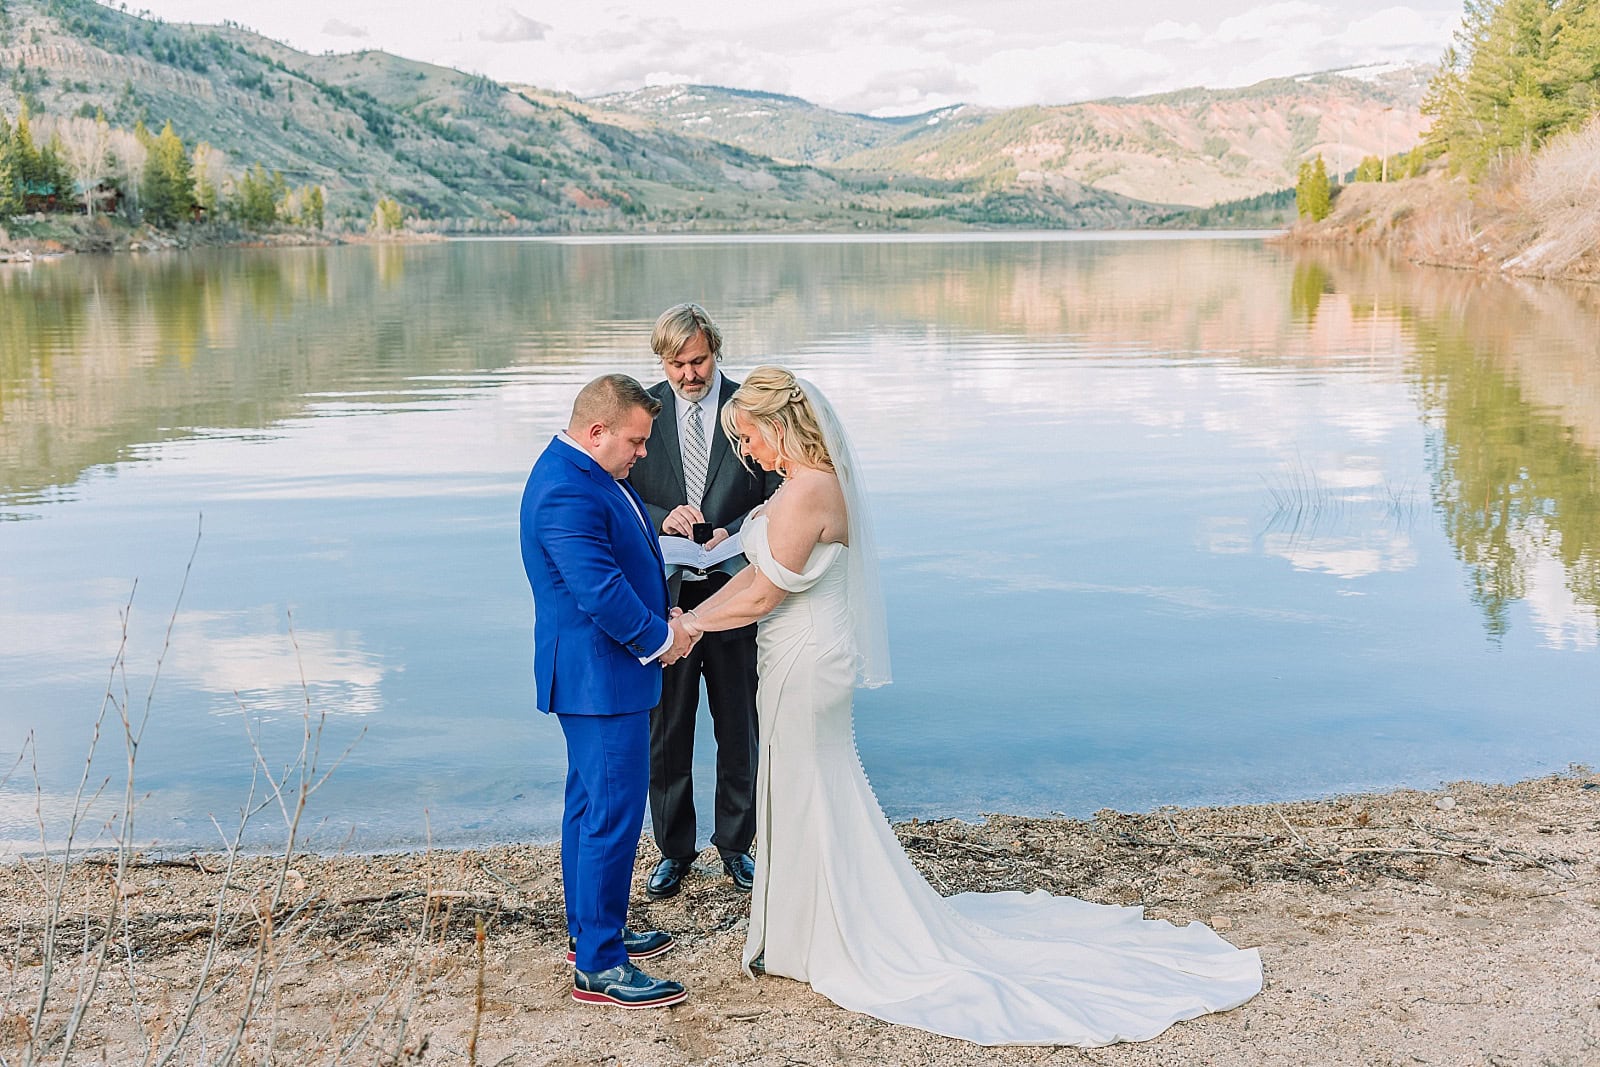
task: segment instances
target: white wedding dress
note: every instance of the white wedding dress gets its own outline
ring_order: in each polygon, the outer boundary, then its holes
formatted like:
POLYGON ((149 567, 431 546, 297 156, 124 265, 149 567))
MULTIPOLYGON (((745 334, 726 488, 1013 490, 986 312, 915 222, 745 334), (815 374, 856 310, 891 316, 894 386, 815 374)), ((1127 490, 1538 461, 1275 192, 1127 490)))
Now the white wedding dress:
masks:
POLYGON ((862 770, 853 737, 852 698, 858 667, 847 577, 848 547, 819 543, 800 574, 774 560, 767 542, 767 515, 757 511, 742 528, 747 559, 789 595, 758 627, 758 845, 750 927, 742 959, 745 967, 760 954, 767 973, 802 980, 840 1006, 884 1020, 983 1044, 1052 1044, 1092 1046, 1153 1037, 1177 1021, 1238 1006, 1259 992, 1263 976, 1257 951, 1236 949, 1203 924, 1143 920, 1141 908, 1100 905, 1043 892, 966 893, 943 899, 919 874, 899 844, 862 770))

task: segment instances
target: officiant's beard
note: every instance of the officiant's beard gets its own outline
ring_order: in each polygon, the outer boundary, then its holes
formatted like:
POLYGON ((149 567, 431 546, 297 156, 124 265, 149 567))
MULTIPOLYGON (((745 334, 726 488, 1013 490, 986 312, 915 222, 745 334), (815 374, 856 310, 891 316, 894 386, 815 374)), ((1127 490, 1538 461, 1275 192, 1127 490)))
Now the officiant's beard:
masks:
POLYGON ((709 392, 712 380, 708 379, 695 384, 686 383, 674 387, 680 398, 691 403, 697 403, 704 399, 709 392))
POLYGON ((688 340, 677 354, 662 359, 663 371, 677 397, 689 403, 699 403, 707 396, 717 376, 717 354, 712 351, 704 334, 696 334, 688 340))

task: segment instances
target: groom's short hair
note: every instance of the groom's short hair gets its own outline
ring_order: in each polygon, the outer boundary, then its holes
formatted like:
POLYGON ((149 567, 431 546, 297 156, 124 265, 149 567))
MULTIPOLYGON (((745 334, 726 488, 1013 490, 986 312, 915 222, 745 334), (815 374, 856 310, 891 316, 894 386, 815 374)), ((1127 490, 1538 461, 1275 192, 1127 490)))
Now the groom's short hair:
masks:
POLYGON ((662 403, 653 396, 635 379, 626 374, 605 374, 587 383, 574 400, 570 425, 579 430, 597 423, 613 429, 634 408, 644 408, 653 419, 661 411, 662 403))
POLYGON ((671 307, 658 318, 652 333, 651 348, 658 358, 664 360, 676 358, 697 334, 704 337, 711 356, 721 358, 722 332, 702 306, 687 301, 671 307))

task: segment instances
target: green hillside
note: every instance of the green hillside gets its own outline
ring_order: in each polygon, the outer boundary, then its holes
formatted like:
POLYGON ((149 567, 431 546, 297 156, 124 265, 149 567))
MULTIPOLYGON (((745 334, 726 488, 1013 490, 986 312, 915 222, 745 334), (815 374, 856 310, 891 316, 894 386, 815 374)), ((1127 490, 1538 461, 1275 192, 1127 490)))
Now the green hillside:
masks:
POLYGON ((836 172, 911 175, 1025 196, 1043 193, 1067 180, 1142 201, 1207 206, 1257 197, 1293 185, 1299 162, 1321 152, 1331 168, 1343 171, 1367 155, 1387 155, 1417 143, 1425 126, 1419 107, 1431 68, 1400 66, 1267 80, 1247 87, 1217 90, 1193 88, 1139 98, 1115 98, 1061 106, 1032 106, 1001 110, 955 107, 894 119, 836 113, 795 98, 698 86, 665 86, 594 98, 595 105, 650 119, 662 128, 705 136, 760 153, 834 168, 836 172))
POLYGON ((1368 155, 1386 155, 1417 143, 1427 126, 1419 108, 1429 71, 1412 67, 1360 78, 1337 73, 1273 80, 1230 90, 1191 89, 1141 98, 1119 98, 1063 106, 1018 108, 990 115, 975 123, 932 126, 916 138, 868 149, 838 161, 842 167, 916 174, 943 180, 977 180, 996 186, 1040 184, 1062 177, 1138 199, 1204 206, 1261 195, 1293 184, 1299 162, 1321 153, 1330 169, 1342 171, 1368 155))
MULTIPOLYGON (((142 151, 130 132, 141 122, 154 133, 168 122, 191 154, 202 141, 212 150, 195 159, 195 173, 223 186, 258 165, 283 177, 277 189, 322 190, 330 229, 362 229, 382 198, 397 200, 413 230, 452 232, 815 230, 846 231, 996 227, 1096 228, 1193 224, 1198 217, 1250 223, 1242 209, 1197 217, 1188 207, 1250 201, 1290 186, 1298 161, 1321 151, 1332 164, 1412 143, 1421 128, 1409 83, 1323 75, 1221 92, 1195 90, 1144 99, 1000 111, 959 106, 897 119, 841 114, 792 97, 707 87, 652 89, 589 101, 377 52, 308 55, 232 24, 196 27, 136 17, 88 0, 0 0, 0 117, 14 125, 26 108, 37 144, 62 136, 66 151, 100 113, 112 129, 122 166, 104 177, 136 201, 120 209, 137 217, 142 151)), ((78 195, 103 180, 79 178, 78 195)))
POLYGON ((352 222, 366 218, 379 196, 393 196, 436 228, 507 229, 633 228, 648 223, 674 226, 738 216, 755 226, 818 218, 881 217, 887 206, 867 195, 858 209, 840 205, 854 193, 837 179, 814 169, 777 164, 736 147, 597 118, 593 110, 570 98, 509 89, 488 79, 379 52, 310 56, 234 26, 208 27, 167 24, 129 16, 87 0, 0 0, 0 112, 15 117, 26 100, 37 123, 102 110, 112 126, 129 128, 141 120, 156 129, 168 120, 189 146, 203 140, 223 152, 235 172, 261 162, 293 184, 321 183, 328 192, 329 215, 352 222))
POLYGON ((968 126, 991 114, 991 110, 962 105, 901 117, 885 118, 833 111, 793 96, 704 85, 668 85, 591 97, 588 102, 608 112, 638 115, 682 133, 708 137, 781 160, 828 166, 857 153, 915 139, 933 126, 968 126))

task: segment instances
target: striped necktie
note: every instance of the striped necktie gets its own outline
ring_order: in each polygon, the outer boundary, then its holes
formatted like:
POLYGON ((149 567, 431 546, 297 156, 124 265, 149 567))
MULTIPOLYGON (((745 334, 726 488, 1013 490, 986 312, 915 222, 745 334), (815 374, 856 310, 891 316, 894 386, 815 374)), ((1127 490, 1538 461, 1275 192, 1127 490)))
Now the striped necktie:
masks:
POLYGON ((685 435, 683 459, 687 501, 692 506, 699 507, 703 498, 708 467, 708 452, 700 404, 691 403, 687 413, 687 431, 685 435))

